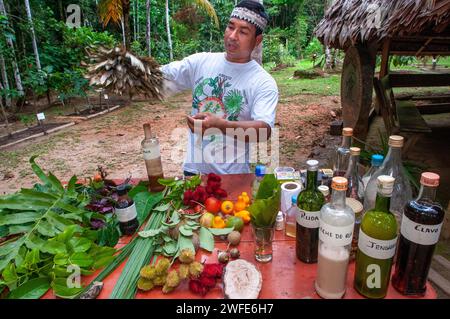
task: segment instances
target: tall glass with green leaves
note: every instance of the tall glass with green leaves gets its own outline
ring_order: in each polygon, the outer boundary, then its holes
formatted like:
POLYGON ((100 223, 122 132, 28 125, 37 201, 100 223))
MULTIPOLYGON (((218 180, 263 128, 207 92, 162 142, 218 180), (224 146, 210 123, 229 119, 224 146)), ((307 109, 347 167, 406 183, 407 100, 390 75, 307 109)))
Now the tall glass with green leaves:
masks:
POLYGON ((318 169, 318 160, 307 160, 307 183, 306 188, 299 195, 297 201, 297 205, 299 209, 299 214, 297 215, 296 234, 296 254, 298 259, 306 263, 316 263, 318 256, 319 228, 319 216, 320 210, 325 203, 325 199, 322 193, 318 189, 317 185, 318 169))
POLYGON ((397 238, 397 223, 394 214, 389 211, 390 203, 395 181, 395 178, 386 175, 382 175, 377 178, 378 187, 375 208, 366 212, 361 222, 356 259, 354 287, 362 295, 369 298, 384 298, 386 295, 390 278, 391 270, 396 248, 397 238))

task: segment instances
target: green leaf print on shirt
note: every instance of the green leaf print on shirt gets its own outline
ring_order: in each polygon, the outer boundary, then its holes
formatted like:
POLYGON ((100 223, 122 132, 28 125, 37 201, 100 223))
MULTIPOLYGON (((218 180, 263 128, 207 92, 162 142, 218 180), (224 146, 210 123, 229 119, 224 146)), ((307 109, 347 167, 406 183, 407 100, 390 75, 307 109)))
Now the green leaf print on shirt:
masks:
POLYGON ((237 121, 239 115, 241 111, 244 99, 240 91, 236 89, 226 92, 227 88, 231 87, 232 85, 220 76, 213 78, 209 78, 202 81, 196 86, 193 92, 193 108, 198 110, 200 112, 209 112, 215 114, 231 121, 237 121))

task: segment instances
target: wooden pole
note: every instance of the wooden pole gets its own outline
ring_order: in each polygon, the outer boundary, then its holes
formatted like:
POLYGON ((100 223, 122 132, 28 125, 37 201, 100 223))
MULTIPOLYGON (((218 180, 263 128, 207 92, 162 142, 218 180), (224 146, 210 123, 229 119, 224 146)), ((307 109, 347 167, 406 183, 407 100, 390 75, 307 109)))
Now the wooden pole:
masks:
POLYGON ((380 80, 389 73, 389 63, 390 51, 391 39, 387 39, 383 44, 382 57, 380 70, 379 74, 379 78, 380 80))

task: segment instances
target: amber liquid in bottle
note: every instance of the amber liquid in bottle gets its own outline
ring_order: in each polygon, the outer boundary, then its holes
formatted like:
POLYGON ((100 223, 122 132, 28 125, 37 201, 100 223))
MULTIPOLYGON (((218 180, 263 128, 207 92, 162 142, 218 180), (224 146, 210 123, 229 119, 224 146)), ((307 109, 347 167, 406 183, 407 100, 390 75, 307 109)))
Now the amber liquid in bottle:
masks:
POLYGON ((148 176, 149 184, 149 191, 154 192, 158 192, 164 190, 164 186, 158 183, 158 179, 163 178, 163 172, 161 159, 159 142, 156 137, 152 137, 150 124, 146 123, 148 124, 144 124, 144 129, 145 137, 141 144, 142 146, 145 163, 148 176))

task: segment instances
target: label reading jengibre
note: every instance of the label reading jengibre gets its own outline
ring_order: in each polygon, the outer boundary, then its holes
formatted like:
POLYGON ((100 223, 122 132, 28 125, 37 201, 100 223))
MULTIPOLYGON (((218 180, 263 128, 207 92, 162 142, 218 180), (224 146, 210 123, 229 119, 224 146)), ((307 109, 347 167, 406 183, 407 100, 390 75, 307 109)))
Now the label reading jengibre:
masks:
POLYGON ((358 243, 358 249, 366 255, 373 258, 383 260, 392 258, 395 254, 397 239, 397 237, 391 240, 382 240, 376 239, 371 237, 366 234, 360 228, 358 243))
POLYGON ((401 235, 410 241, 420 245, 433 245, 438 242, 442 226, 442 223, 437 225, 425 225, 416 223, 411 220, 404 214, 403 215, 401 225, 401 235))

